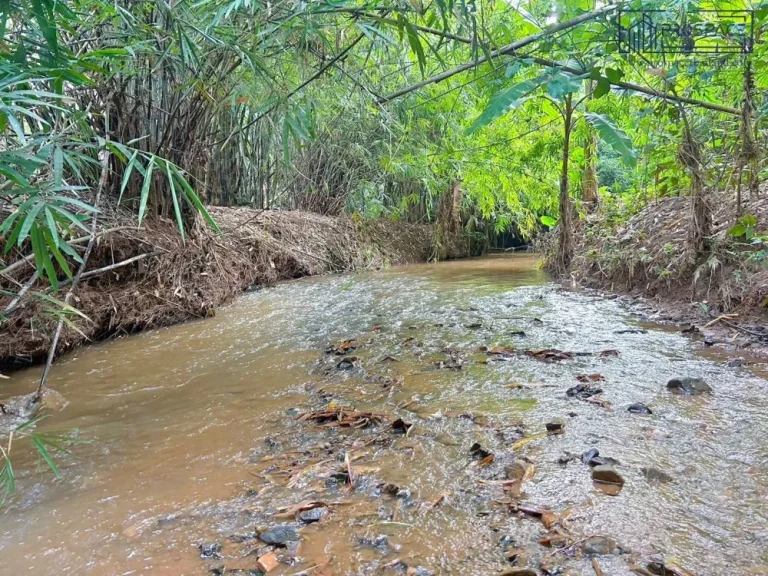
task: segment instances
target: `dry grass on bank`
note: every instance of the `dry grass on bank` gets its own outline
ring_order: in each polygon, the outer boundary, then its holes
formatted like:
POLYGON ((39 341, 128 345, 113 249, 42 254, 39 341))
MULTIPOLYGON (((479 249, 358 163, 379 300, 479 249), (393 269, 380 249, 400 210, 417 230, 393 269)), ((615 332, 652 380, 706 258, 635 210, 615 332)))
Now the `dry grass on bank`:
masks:
MULTIPOLYGON (((305 212, 286 212, 214 207, 210 212, 224 233, 220 235, 200 226, 190 232, 185 244, 171 221, 146 222, 141 230, 135 229, 135 214, 114 214, 102 222, 105 228, 123 228, 99 238, 88 264, 89 272, 134 258, 130 263, 92 277, 79 285, 73 305, 92 320, 77 322, 82 334, 65 327, 58 353, 63 353, 87 341, 100 339, 213 315, 216 308, 251 286, 272 284, 281 280, 335 272, 381 267, 391 264, 426 261, 433 254, 433 226, 387 221, 362 222, 343 217, 333 218, 305 212)), ((16 365, 40 361, 46 353, 55 327, 55 321, 42 315, 39 302, 30 298, 4 324, 0 333, 0 365, 16 365)), ((17 281, 23 282, 33 270, 29 267, 15 272, 17 281)), ((457 242, 448 253, 453 257, 463 255, 461 242, 457 242)), ((4 308, 9 299, 0 299, 0 309, 4 308)))
MULTIPOLYGON (((706 302, 712 312, 738 312, 751 315, 763 315, 768 291, 768 254, 759 247, 750 245, 727 234, 728 229, 737 222, 732 198, 723 196, 711 197, 714 234, 709 238, 707 256, 696 262, 691 262, 686 252, 686 240, 690 206, 689 197, 666 198, 649 205, 623 225, 614 227, 600 214, 589 219, 577 245, 573 268, 574 279, 583 285, 614 291, 626 291, 669 301, 706 302)), ((768 232, 768 198, 746 202, 742 213, 757 217, 757 232, 768 232)))

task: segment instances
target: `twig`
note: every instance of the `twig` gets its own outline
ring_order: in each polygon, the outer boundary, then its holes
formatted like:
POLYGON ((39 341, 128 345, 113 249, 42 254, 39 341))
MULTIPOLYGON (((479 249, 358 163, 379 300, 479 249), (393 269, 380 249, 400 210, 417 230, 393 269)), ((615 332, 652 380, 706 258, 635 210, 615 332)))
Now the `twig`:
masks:
POLYGON ((596 576, 604 576, 603 572, 596 558, 592 558, 591 563, 594 570, 596 576))
MULTIPOLYGON (((146 257, 155 254, 153 253, 143 253, 145 254, 138 255, 114 264, 86 272, 81 275, 80 279, 83 280, 127 265, 140 260, 146 257)), ((65 286, 69 284, 70 280, 66 280, 60 283, 60 286, 65 286)))
MULTIPOLYGON (((96 231, 99 212, 95 212, 92 217, 90 237, 81 263, 72 281, 71 286, 64 299, 64 303, 68 305, 83 274, 96 239, 96 231)), ((60 317, 49 351, 43 373, 35 395, 31 399, 32 404, 40 401, 54 358, 63 327, 64 320, 60 317)), ((106 185, 109 168, 110 153, 108 149, 102 150, 101 173, 93 205, 94 209, 98 209, 102 193, 106 185)), ((108 103, 105 113, 105 140, 109 140, 109 129, 110 107, 108 103)))
POLYGON ((36 270, 25 283, 13 299, 6 308, 3 313, 6 316, 13 312, 19 304, 26 293, 36 281, 38 277, 38 271, 36 270))

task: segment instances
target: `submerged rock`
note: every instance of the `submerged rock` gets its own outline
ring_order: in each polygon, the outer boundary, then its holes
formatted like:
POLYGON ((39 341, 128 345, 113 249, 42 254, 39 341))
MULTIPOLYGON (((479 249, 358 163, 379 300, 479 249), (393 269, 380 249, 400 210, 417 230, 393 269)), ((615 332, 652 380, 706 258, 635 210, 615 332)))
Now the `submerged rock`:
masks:
POLYGON ((583 453, 581 457, 582 463, 589 464, 599 456, 599 452, 596 448, 591 448, 583 453))
POLYGON ((653 413, 649 407, 642 403, 637 402, 630 405, 627 409, 630 413, 637 414, 647 415, 651 415, 653 413))
POLYGON ((538 573, 534 570, 530 568, 522 567, 511 567, 513 568, 508 568, 499 573, 499 576, 538 576, 538 573))
POLYGON ((603 464, 594 467, 592 470, 592 477, 593 481, 611 484, 622 485, 624 484, 624 479, 611 465, 603 464))
POLYGON ((580 544, 580 550, 586 555, 609 555, 614 553, 616 549, 616 542, 610 538, 599 536, 594 536, 587 539, 580 544))
POLYGON ((531 464, 519 460, 517 460, 511 464, 510 464, 505 467, 505 475, 506 479, 516 481, 522 481, 531 467, 531 464))
POLYGON ((661 470, 657 468, 653 467, 644 467, 640 469, 649 483, 668 483, 673 481, 673 477, 661 470))
POLYGON ((694 395, 713 392, 711 388, 702 378, 683 377, 670 379, 666 386, 672 393, 683 395, 694 395))
POLYGON ((744 358, 731 358, 733 359, 729 359, 726 363, 726 366, 731 367, 741 367, 747 364, 744 358))
POLYGON ((309 510, 306 510, 299 513, 299 520, 306 524, 310 524, 315 522, 319 522, 323 517, 325 513, 325 507, 317 507, 309 510))
POLYGON ((221 559, 222 557, 220 553, 223 547, 219 544, 214 542, 215 543, 204 543, 199 545, 198 548, 202 559, 221 559))
POLYGON ((278 526, 269 529, 265 532, 259 535, 259 539, 268 544, 279 546, 284 546, 289 542, 294 542, 300 539, 298 532, 294 528, 286 526, 278 526))

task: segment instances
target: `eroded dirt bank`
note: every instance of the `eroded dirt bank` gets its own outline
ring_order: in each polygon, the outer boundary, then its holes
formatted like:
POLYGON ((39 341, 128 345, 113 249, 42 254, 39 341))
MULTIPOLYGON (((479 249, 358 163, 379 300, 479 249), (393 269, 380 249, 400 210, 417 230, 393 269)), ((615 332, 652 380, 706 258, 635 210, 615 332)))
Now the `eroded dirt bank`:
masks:
MULTIPOLYGON (((328 273, 382 267, 392 264, 422 262, 434 257, 434 227, 390 221, 358 221, 343 217, 336 218, 300 211, 287 212, 215 207, 210 212, 222 230, 221 235, 199 226, 183 241, 172 221, 146 222, 140 231, 135 228, 135 215, 114 213, 102 221, 106 230, 114 230, 100 237, 89 262, 89 272, 117 265, 114 269, 96 274, 79 285, 74 305, 91 321, 76 321, 77 330, 72 327, 65 328, 58 350, 62 354, 83 343, 213 315, 216 308, 249 288, 269 285, 281 280, 328 273)), ((42 361, 47 352, 56 322, 40 314, 43 302, 32 297, 5 322, 0 333, 0 367, 17 367, 42 361)), ((442 258, 467 256, 467 247, 458 239, 441 239, 442 258)), ((29 276, 31 269, 16 270, 19 284, 29 276)), ((0 298, 1 310, 10 298, 0 298)))
MULTIPOLYGON (((708 253, 696 262, 689 262, 686 251, 686 238, 689 219, 689 197, 666 198, 650 204, 627 222, 618 226, 612 223, 609 211, 590 217, 577 243, 572 276, 567 283, 631 297, 650 320, 689 325, 693 324, 707 342, 722 344, 737 348, 759 347, 763 349, 768 338, 768 310, 765 305, 768 294, 768 256, 762 244, 748 242, 745 237, 735 237, 727 232, 738 220, 730 198, 715 196, 712 200, 714 233, 708 240, 708 253)), ((757 234, 768 229, 768 200, 758 199, 745 204, 742 214, 754 216, 756 222, 751 233, 757 234)))

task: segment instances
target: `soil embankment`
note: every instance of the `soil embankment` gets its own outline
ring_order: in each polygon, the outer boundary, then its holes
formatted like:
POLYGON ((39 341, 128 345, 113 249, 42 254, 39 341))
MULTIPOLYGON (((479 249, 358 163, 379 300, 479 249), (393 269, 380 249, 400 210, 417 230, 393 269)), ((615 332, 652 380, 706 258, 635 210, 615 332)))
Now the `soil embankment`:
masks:
MULTIPOLYGON (((89 322, 72 317, 74 325, 65 328, 57 351, 61 354, 83 343, 213 315, 216 308, 250 287, 269 285, 281 280, 330 273, 425 261, 434 256, 434 230, 432 226, 382 220, 363 221, 296 211, 267 211, 244 208, 213 207, 210 212, 222 231, 220 235, 201 226, 189 232, 185 242, 172 221, 146 222, 140 230, 135 227, 135 215, 114 214, 101 220, 105 229, 113 231, 100 237, 88 262, 88 272, 95 273, 78 286, 74 306, 88 317, 89 322)), ((44 312, 45 301, 32 297, 7 319, 0 334, 0 366, 17 367, 43 361, 57 322, 44 312)), ((452 258, 468 255, 462 240, 441 238, 442 256, 452 258)), ((21 283, 30 275, 31 268, 14 271, 21 283)), ((0 298, 0 309, 5 308, 10 298, 0 298)))
MULTIPOLYGON (((695 324, 701 328, 715 320, 708 328, 712 335, 741 346, 768 339, 768 331, 764 328, 768 315, 765 305, 768 297, 768 255, 762 243, 752 243, 728 233, 738 220, 731 198, 713 197, 713 235, 708 239, 708 254, 692 263, 685 249, 690 206, 689 197, 673 197, 652 203, 625 223, 615 226, 604 212, 590 218, 576 248, 572 277, 577 284, 610 292, 628 294, 650 304, 656 309, 655 319, 673 322, 695 324)), ((742 214, 755 216, 754 234, 768 230, 768 200, 759 199, 745 204, 742 214)))

